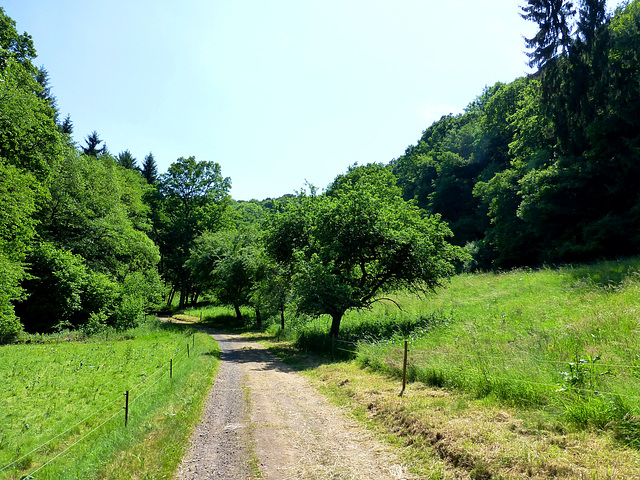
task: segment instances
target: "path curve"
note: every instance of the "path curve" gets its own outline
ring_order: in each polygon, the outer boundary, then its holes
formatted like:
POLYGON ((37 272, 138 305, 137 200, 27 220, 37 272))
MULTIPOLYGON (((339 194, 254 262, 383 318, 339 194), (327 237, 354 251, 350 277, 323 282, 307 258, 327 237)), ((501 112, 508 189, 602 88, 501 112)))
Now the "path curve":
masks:
POLYGON ((194 480, 209 479, 242 480, 257 478, 269 480, 321 480, 332 479, 393 480, 413 478, 399 462, 389 447, 381 443, 359 423, 347 417, 341 409, 331 404, 303 377, 294 371, 257 342, 238 335, 211 333, 221 348, 221 365, 213 387, 208 397, 201 421, 192 435, 190 447, 178 470, 175 480, 194 480))

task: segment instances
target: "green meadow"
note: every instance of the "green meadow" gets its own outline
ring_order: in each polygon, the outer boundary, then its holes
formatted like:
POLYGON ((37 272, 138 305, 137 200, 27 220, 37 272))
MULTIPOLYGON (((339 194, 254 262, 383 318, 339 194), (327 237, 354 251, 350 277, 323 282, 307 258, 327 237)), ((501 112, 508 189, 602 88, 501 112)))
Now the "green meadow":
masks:
POLYGON ((71 338, 64 335, 25 337, 25 343, 0 346, 0 375, 2 382, 0 395, 0 479, 36 478, 41 479, 111 478, 145 478, 145 472, 151 472, 152 478, 170 478, 183 453, 192 426, 198 419, 202 404, 216 371, 219 358, 217 344, 210 336, 188 327, 151 321, 136 329, 120 333, 110 332, 87 338, 71 338), (125 411, 127 390, 129 408, 125 411))
MULTIPOLYGON (((329 318, 292 320, 281 336, 293 341, 304 350, 333 353, 334 357, 354 358, 360 366, 400 377, 403 370, 404 342, 408 343, 407 381, 465 392, 498 404, 538 410, 551 419, 585 429, 615 428, 620 442, 640 447, 640 425, 636 421, 640 408, 640 340, 637 334, 640 308, 640 258, 558 268, 520 269, 506 272, 466 274, 455 276, 447 287, 427 297, 398 294, 390 300, 381 299, 372 310, 349 312, 344 319, 339 340, 333 344, 327 339, 329 318)), ((271 334, 278 335, 277 323, 268 327, 271 334)))

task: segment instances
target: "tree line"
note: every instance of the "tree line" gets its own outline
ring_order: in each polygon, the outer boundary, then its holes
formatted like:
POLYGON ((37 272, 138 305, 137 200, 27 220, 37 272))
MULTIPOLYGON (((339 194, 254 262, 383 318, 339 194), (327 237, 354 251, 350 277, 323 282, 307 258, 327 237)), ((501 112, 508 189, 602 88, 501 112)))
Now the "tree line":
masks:
POLYGON ((44 68, 33 66, 36 52, 30 35, 16 31, 15 22, 0 11, 0 338, 11 338, 23 332, 47 332, 69 328, 92 333, 108 326, 123 329, 137 325, 147 311, 173 305, 186 306, 207 297, 233 308, 239 318, 243 307, 253 307, 258 324, 264 316, 277 317, 284 329, 286 308, 310 316, 329 315, 332 335, 338 335, 342 316, 350 309, 367 308, 398 288, 420 293, 434 291, 459 269, 496 268, 582 260, 637 253, 640 240, 638 193, 640 137, 640 0, 629 3, 608 17, 603 0, 582 0, 577 8, 567 0, 529 0, 521 14, 539 25, 539 33, 526 41, 534 74, 488 88, 459 115, 447 115, 426 129, 418 142, 388 164, 353 165, 321 192, 312 185, 278 199, 237 203, 230 196, 231 179, 223 176, 220 164, 182 156, 160 175, 152 152, 140 166, 128 150, 113 156, 95 130, 79 145, 72 142, 73 125, 69 115, 62 121, 44 68))
POLYGON ((467 246, 474 258, 474 264, 482 268, 500 268, 547 263, 586 261, 601 258, 636 254, 640 246, 640 199, 637 194, 640 177, 640 4, 637 0, 619 7, 613 16, 607 14, 604 0, 582 0, 578 3, 564 0, 529 0, 522 10, 522 16, 538 25, 538 33, 526 41, 531 66, 537 68, 536 72, 507 84, 499 83, 487 88, 461 114, 445 116, 425 130, 419 141, 390 163, 406 199, 413 199, 428 213, 440 213, 454 233, 454 243, 467 246))

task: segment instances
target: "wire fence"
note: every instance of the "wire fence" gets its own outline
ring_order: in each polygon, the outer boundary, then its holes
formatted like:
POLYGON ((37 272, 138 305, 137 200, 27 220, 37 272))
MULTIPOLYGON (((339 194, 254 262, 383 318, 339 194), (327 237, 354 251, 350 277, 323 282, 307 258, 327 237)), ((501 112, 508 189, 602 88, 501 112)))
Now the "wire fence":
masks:
POLYGON ((601 361, 601 357, 592 357, 584 355, 567 356, 567 360, 556 360, 534 357, 525 359, 506 355, 493 355, 485 353, 481 355, 456 352, 422 350, 417 354, 409 356, 408 342, 405 341, 404 350, 400 347, 394 349, 391 353, 387 351, 380 359, 382 363, 402 374, 403 385, 406 381, 407 371, 430 368, 440 368, 432 362, 437 356, 458 359, 466 359, 467 363, 451 361, 449 367, 468 371, 472 369, 481 372, 486 380, 539 386, 559 392, 569 390, 580 393, 601 396, 606 395, 631 399, 640 402, 640 395, 627 392, 617 392, 609 391, 604 388, 587 388, 578 384, 571 384, 571 379, 554 383, 539 381, 513 376, 508 377, 500 375, 499 371, 515 370, 520 367, 530 368, 532 363, 552 365, 556 367, 564 366, 567 371, 555 370, 559 376, 566 375, 580 381, 589 383, 589 378, 595 379, 612 373, 608 369, 618 369, 636 373, 640 370, 640 364, 601 361))
MULTIPOLYGON (((128 415, 128 409, 132 404, 155 386, 168 375, 173 377, 173 365, 180 362, 186 357, 190 356, 191 350, 188 341, 185 347, 176 350, 174 357, 169 360, 169 362, 164 362, 161 367, 151 374, 146 377, 133 387, 125 392, 128 401, 123 406, 112 413, 107 418, 77 439, 50 459, 29 473, 20 477, 26 479, 33 478, 33 475, 43 469, 101 428, 122 414, 128 415), (129 393, 138 390, 157 376, 157 378, 130 400, 128 400, 129 393)), ((111 401, 65 430, 39 445, 23 455, 0 468, 0 473, 6 471, 52 443, 56 440, 64 437, 74 430, 83 425, 88 424, 91 419, 103 413, 119 401, 122 402, 123 395, 119 395, 111 401)), ((193 334, 191 340, 193 346, 195 347, 195 334, 193 334)), ((126 420, 122 425, 126 428, 126 420)))

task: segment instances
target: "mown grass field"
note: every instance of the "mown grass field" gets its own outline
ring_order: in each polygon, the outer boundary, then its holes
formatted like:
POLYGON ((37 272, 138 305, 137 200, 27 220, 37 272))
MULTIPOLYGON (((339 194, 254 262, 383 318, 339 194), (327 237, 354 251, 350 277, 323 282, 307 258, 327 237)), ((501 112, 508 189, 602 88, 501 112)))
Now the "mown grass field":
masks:
POLYGON ((63 336, 37 338, 38 342, 0 346, 0 403, 3 407, 0 413, 0 479, 34 478, 38 479, 117 478, 171 478, 186 446, 191 429, 199 417, 204 399, 217 369, 219 353, 216 343, 210 336, 188 327, 151 321, 137 329, 118 334, 113 333, 71 341, 63 336), (125 391, 129 391, 128 423, 125 428, 125 391))
POLYGON ((270 346, 281 355, 298 358, 301 351, 324 352, 324 366, 303 366, 308 375, 337 402, 347 406, 357 416, 401 445, 408 459, 425 478, 640 478, 640 339, 638 335, 640 315, 640 258, 589 265, 456 276, 448 287, 425 299, 401 294, 393 296, 403 310, 390 303, 380 302, 372 311, 352 312, 344 317, 340 341, 333 345, 326 340, 330 320, 324 318, 289 321, 287 331, 278 333, 278 324, 268 327, 270 346), (410 383, 404 396, 400 396, 404 340, 409 344, 408 376, 410 383), (328 362, 331 348, 335 356, 354 359, 343 363, 328 362))

